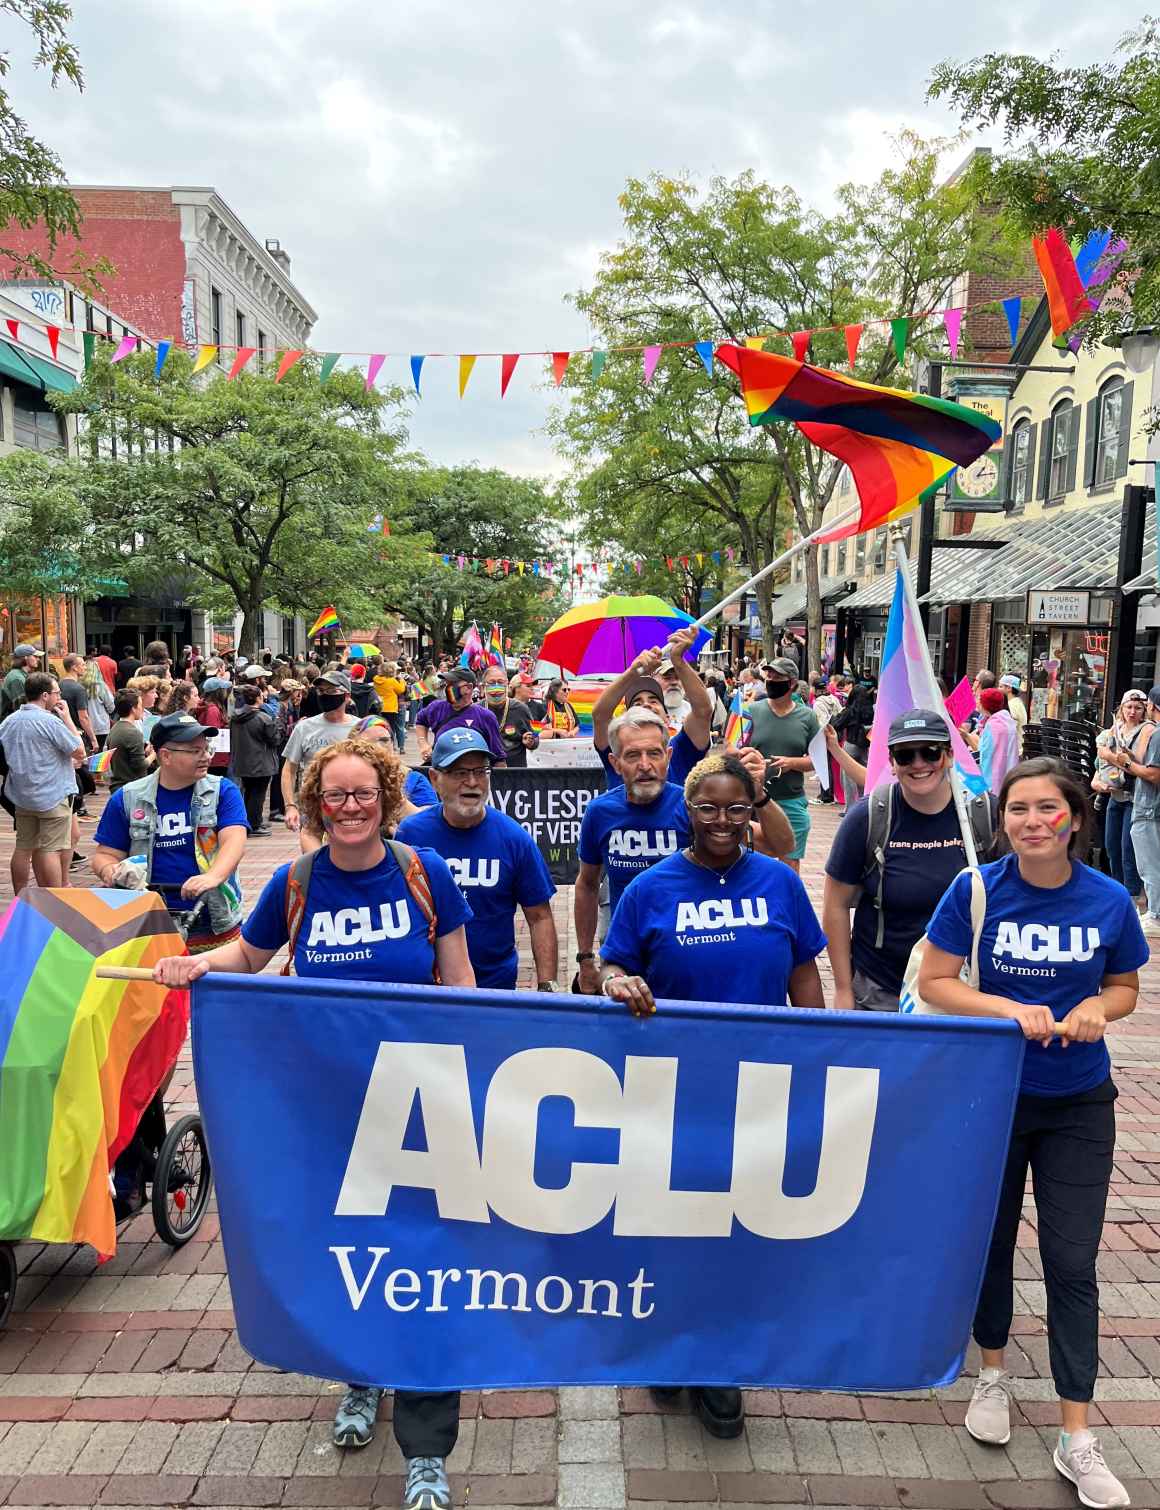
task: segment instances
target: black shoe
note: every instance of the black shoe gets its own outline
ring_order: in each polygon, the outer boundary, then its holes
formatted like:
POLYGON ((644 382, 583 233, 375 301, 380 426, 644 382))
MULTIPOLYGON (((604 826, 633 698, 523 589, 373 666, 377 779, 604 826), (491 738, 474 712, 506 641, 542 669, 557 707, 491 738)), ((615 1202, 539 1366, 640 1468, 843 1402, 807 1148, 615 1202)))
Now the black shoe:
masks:
POLYGON ((682 1387, 672 1387, 650 1386, 650 1392, 655 1402, 663 1406, 668 1406, 676 1403, 682 1393, 682 1387))
POLYGON ((254 836, 268 836, 272 833, 272 829, 268 825, 262 824, 252 831, 254 836))
POLYGON ((712 1388, 707 1387, 692 1390, 694 1411, 710 1434, 721 1439, 737 1438, 743 1430, 745 1417, 743 1400, 740 1388, 712 1388))

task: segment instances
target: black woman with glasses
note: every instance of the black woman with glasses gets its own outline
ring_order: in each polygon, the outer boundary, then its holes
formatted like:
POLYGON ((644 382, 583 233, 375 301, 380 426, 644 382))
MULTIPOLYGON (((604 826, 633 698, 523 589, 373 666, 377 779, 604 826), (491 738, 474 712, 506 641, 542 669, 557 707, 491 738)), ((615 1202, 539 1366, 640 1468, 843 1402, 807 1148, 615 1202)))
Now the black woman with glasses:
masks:
MULTIPOLYGON (((892 721, 887 734, 893 783, 879 786, 850 809, 837 830, 827 862, 822 921, 827 936, 834 981, 834 1007, 841 1010, 897 1011, 904 972, 913 946, 922 937, 942 895, 968 863, 951 786, 953 760, 948 723, 940 712, 913 708, 892 721)), ((986 793, 967 804, 979 862, 989 858, 995 826, 995 798, 986 793)))
MULTIPOLYGON (((799 875, 790 866, 751 848, 751 822, 760 787, 737 754, 713 752, 692 769, 683 787, 692 842, 632 879, 621 897, 602 948, 601 990, 642 1018, 656 1013, 656 998, 822 1009, 825 1005, 816 960, 826 942, 799 875)), ((741 1389, 729 1387, 692 1387, 693 1408, 708 1432, 723 1439, 738 1436, 744 1425, 741 1389)), ((680 1390, 656 1390, 657 1395, 670 1398, 680 1390)))

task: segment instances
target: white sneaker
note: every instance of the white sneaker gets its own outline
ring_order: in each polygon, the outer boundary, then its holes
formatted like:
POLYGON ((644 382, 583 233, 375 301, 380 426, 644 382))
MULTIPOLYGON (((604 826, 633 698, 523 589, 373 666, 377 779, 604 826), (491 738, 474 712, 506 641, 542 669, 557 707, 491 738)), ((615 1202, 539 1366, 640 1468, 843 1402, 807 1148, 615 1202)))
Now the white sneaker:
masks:
POLYGON ((966 1415, 965 1425, 969 1433, 979 1442, 991 1445, 1005 1445, 1011 1437, 1010 1414, 1011 1375, 1003 1369, 984 1367, 980 1371, 966 1415))
POLYGON ((1053 1462, 1058 1471, 1076 1486, 1080 1502, 1093 1510, 1106 1510, 1110 1507, 1126 1507, 1131 1505, 1130 1497, 1124 1487, 1106 1465, 1098 1440, 1090 1430, 1072 1433, 1066 1452, 1060 1439, 1053 1455, 1053 1462))

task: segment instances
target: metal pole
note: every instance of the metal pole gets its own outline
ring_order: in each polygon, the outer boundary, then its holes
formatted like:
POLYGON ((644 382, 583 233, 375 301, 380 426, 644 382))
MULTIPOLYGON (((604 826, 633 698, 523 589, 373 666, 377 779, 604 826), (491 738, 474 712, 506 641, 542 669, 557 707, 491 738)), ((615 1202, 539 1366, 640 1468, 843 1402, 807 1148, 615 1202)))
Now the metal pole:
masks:
MULTIPOLYGON (((950 773, 951 790, 969 868, 977 868, 978 860, 961 781, 957 771, 953 766, 950 773)), ((920 636, 919 667, 927 684, 929 707, 942 713, 949 723, 949 716, 945 710, 942 695, 938 687, 927 641, 924 636, 920 636)), ((917 621, 919 615, 916 588, 910 577, 908 556, 900 531, 896 531, 893 544, 909 610, 917 621)))
POLYGON ((729 605, 743 596, 758 582, 822 537, 858 518, 862 506, 858 504, 843 512, 794 544, 720 601, 690 626, 697 629, 704 627, 722 612, 729 605))
MULTIPOLYGON (((934 497, 922 501, 919 510, 919 521, 916 593, 919 599, 924 599, 930 590, 935 532, 935 508, 934 497)), ((942 390, 942 363, 931 362, 926 387, 928 395, 940 398, 942 390)), ((920 604, 919 613, 925 636, 929 637, 930 619, 930 605, 924 601, 920 604)))
POLYGON ((1136 593, 1124 594, 1122 585, 1140 574, 1142 567, 1146 506, 1151 490, 1135 484, 1129 484, 1124 487, 1117 569, 1117 606, 1116 623, 1111 636, 1104 687, 1105 709, 1116 708, 1122 695, 1133 683, 1133 669, 1140 595, 1136 593))

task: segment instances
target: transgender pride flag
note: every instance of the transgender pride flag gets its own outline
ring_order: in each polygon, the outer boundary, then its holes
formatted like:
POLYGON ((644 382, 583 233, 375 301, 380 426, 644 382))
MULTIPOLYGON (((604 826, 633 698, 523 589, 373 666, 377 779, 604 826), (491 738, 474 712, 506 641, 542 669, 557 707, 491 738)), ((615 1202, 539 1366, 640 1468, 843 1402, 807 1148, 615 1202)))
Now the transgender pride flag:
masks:
POLYGON ((942 695, 935 683, 923 627, 900 565, 896 570, 896 585, 885 638, 871 738, 866 787, 867 793, 884 780, 892 779, 888 755, 888 734, 890 723, 904 712, 917 707, 939 712, 946 719, 950 732, 955 767, 968 793, 981 793, 987 788, 974 758, 944 708, 942 695))

